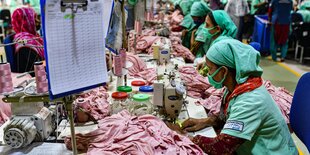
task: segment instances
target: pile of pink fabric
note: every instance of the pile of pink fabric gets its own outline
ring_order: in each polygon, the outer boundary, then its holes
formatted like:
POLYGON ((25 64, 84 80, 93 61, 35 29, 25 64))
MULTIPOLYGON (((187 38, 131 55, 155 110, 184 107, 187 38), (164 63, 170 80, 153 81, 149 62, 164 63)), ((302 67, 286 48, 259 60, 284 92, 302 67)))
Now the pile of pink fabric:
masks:
MULTIPOLYGON (((12 114, 11 111, 11 105, 8 103, 3 102, 2 99, 5 96, 0 95, 0 126, 6 122, 10 118, 12 114)), ((19 75, 21 74, 13 73, 10 75, 12 76, 13 84, 14 87, 18 86, 19 84, 26 80, 32 79, 30 78, 32 77, 28 74, 20 78, 17 78, 18 74, 19 75)))
POLYGON ((171 41, 172 45, 178 44, 182 44, 182 42, 181 38, 182 32, 171 32, 169 36, 169 38, 171 41))
POLYGON ((182 22, 184 17, 181 14, 179 10, 174 11, 171 15, 170 19, 170 23, 169 23, 170 25, 170 29, 174 29, 175 27, 179 27, 180 23, 182 22))
POLYGON ((289 123, 289 118, 290 110, 292 102, 293 96, 289 91, 282 87, 276 87, 273 85, 272 85, 270 81, 266 80, 265 82, 264 80, 264 85, 269 93, 270 93, 276 104, 277 104, 281 111, 282 115, 283 115, 286 122, 289 123))
POLYGON ((155 41, 156 41, 160 39, 160 37, 156 36, 145 36, 138 39, 140 40, 137 40, 136 49, 139 51, 145 51, 149 49, 155 41))
POLYGON ((140 53, 147 49, 148 47, 152 45, 155 40, 158 39, 155 35, 156 35, 156 31, 153 29, 146 29, 142 31, 142 34, 138 35, 136 35, 136 52, 134 49, 134 39, 135 41, 134 35, 134 31, 130 31, 128 37, 128 47, 130 52, 140 53))
POLYGON ((146 63, 136 55, 135 55, 128 53, 126 58, 128 62, 129 61, 133 63, 133 66, 128 69, 130 77, 131 76, 137 78, 141 78, 145 80, 148 84, 152 84, 156 78, 156 69, 154 68, 147 68, 146 63))
MULTIPOLYGON (((205 153, 197 146, 186 137, 178 134, 167 127, 165 123, 158 118, 151 115, 135 116, 131 116, 128 111, 124 110, 117 114, 111 116, 99 121, 98 129, 87 134, 77 134, 76 137, 78 150, 87 151, 87 155, 100 155, 98 154, 107 155, 154 155, 171 154, 188 155, 201 155, 205 153)), ((71 140, 68 136, 65 140, 66 147, 71 150, 71 140)))
POLYGON ((204 92, 207 94, 205 99, 200 99, 195 103, 204 106, 209 112, 208 111, 208 115, 218 115, 220 111, 222 100, 222 99, 224 95, 225 89, 216 89, 213 87, 211 87, 204 92))
POLYGON ((193 67, 189 66, 184 66, 179 69, 180 77, 185 84, 186 84, 188 96, 195 98, 206 98, 206 95, 208 94, 205 93, 207 89, 211 87, 211 86, 208 81, 208 79, 200 75, 197 70, 193 67))
POLYGON ((188 61, 189 62, 193 62, 195 58, 195 57, 188 48, 187 48, 182 45, 182 41, 181 38, 182 32, 174 32, 170 33, 169 39, 171 40, 172 46, 172 55, 176 56, 177 57, 182 57, 188 61))
POLYGON ((94 89, 89 92, 82 94, 77 98, 75 104, 78 100, 82 99, 84 100, 83 104, 76 104, 77 122, 82 123, 89 121, 97 121, 102 119, 109 115, 110 115, 110 110, 111 112, 109 101, 108 103, 108 98, 109 96, 104 87, 100 87, 94 89), (79 110, 82 109, 83 111, 79 110))
POLYGON ((172 54, 173 55, 176 57, 182 57, 188 62, 194 62, 195 58, 195 57, 188 48, 187 48, 180 44, 176 44, 172 46, 173 51, 172 54))

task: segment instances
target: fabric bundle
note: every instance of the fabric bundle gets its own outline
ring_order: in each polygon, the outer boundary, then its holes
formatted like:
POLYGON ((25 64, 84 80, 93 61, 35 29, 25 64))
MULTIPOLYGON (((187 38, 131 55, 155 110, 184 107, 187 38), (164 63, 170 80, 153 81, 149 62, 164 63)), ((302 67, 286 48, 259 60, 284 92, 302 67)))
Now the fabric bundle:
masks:
POLYGON ((211 87, 211 86, 208 81, 208 79, 202 76, 198 73, 194 67, 188 66, 184 66, 186 67, 182 67, 179 69, 180 77, 181 78, 183 82, 185 82, 187 89, 187 95, 194 98, 205 98, 207 94, 205 92, 207 89, 211 87))
POLYGON ((141 78, 145 80, 148 84, 152 84, 153 82, 156 78, 156 69, 154 68, 147 68, 146 63, 136 55, 130 54, 128 54, 126 58, 127 60, 133 63, 133 66, 129 68, 128 67, 129 75, 136 78, 141 78))
MULTIPOLYGON (((135 116, 131 116, 128 111, 124 110, 117 114, 107 117, 99 122, 98 126, 99 128, 87 134, 77 134, 76 137, 78 150, 85 152, 87 151, 87 155, 96 155, 100 154, 109 155, 127 155, 131 154, 138 155, 156 155, 169 154, 192 155, 200 155, 204 154, 198 146, 194 144, 186 137, 178 134, 167 127, 165 123, 158 118, 151 115, 135 116)), ((65 141, 66 147, 71 150, 71 138, 66 136, 65 141)))
POLYGON ((109 115, 110 115, 111 110, 110 105, 108 99, 109 96, 104 87, 100 87, 94 89, 89 92, 79 95, 75 102, 75 107, 76 111, 75 111, 77 116, 76 118, 77 122, 82 123, 89 121, 97 121, 102 119, 109 115), (79 100, 83 99, 83 104, 78 104, 79 100))

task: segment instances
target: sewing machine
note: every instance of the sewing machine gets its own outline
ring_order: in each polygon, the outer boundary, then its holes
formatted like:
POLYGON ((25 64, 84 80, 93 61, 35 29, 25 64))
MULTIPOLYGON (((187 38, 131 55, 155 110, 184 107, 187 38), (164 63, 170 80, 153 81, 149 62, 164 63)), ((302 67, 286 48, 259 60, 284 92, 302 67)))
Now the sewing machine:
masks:
POLYGON ((58 106, 53 102, 50 101, 48 94, 36 94, 36 87, 34 78, 21 83, 18 87, 15 87, 14 92, 8 94, 4 94, 5 97, 3 99, 4 102, 11 103, 12 115, 9 121, 3 128, 3 141, 9 146, 14 149, 26 147, 33 142, 42 142, 48 140, 55 132, 57 121, 60 116, 56 111, 58 106))
POLYGON ((54 140, 61 131, 56 131, 56 128, 63 118, 67 117, 65 110, 69 111, 71 109, 74 98, 72 97, 61 98, 51 101, 49 97, 48 93, 42 94, 36 94, 36 85, 34 79, 30 79, 23 82, 18 86, 14 88, 14 91, 8 94, 3 94, 4 96, 3 101, 7 103, 11 103, 12 116, 8 122, 3 125, 3 142, 9 146, 14 149, 18 149, 23 148, 28 146, 34 142, 46 142, 54 140))
POLYGON ((154 91, 153 104, 163 109, 165 117, 169 120, 173 121, 178 118, 179 115, 185 102, 184 96, 186 92, 186 89, 184 85, 180 80, 178 76, 178 65, 176 64, 168 63, 170 64, 165 64, 157 67, 158 71, 157 69, 158 79, 153 83, 154 89, 154 91), (158 78, 162 76, 162 79, 158 78))

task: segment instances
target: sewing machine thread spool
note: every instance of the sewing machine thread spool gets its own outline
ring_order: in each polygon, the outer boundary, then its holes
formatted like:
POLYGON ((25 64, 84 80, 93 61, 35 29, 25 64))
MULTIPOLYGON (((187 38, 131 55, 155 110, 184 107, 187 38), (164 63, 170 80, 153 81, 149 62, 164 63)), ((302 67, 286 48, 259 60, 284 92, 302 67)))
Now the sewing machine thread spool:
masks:
POLYGON ((13 91, 13 83, 11 75, 11 71, 10 64, 8 63, 1 63, 0 66, 0 93, 8 93, 13 91))
POLYGON ((35 77, 36 81, 36 85, 37 93, 46 93, 48 90, 48 84, 46 76, 45 68, 43 64, 43 62, 37 62, 34 64, 34 68, 36 79, 35 77))
POLYGON ((152 21, 153 19, 152 13, 150 12, 146 12, 146 18, 145 16, 146 21, 152 21))
POLYGON ((134 28, 135 32, 139 35, 142 34, 142 23, 138 20, 136 20, 135 23, 134 28))
POLYGON ((121 55, 118 55, 114 56, 114 74, 117 76, 122 76, 122 60, 120 56, 121 55))
POLYGON ((126 49, 122 49, 119 51, 122 62, 122 66, 123 68, 126 67, 126 58, 127 56, 126 49))

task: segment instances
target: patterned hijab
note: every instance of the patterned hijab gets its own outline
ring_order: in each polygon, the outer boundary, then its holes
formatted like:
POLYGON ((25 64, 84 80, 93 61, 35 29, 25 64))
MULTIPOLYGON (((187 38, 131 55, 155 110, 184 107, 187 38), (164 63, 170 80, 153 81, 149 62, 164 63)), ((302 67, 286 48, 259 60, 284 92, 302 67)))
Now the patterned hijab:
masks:
POLYGON ((13 12, 12 17, 12 22, 13 30, 15 31, 14 42, 16 42, 22 40, 27 40, 27 41, 26 45, 18 44, 14 45, 16 49, 15 52, 18 52, 20 48, 25 47, 31 48, 32 50, 36 51, 41 58, 44 59, 44 55, 43 40, 36 31, 36 26, 35 21, 36 15, 35 11, 31 8, 18 8, 13 12))

